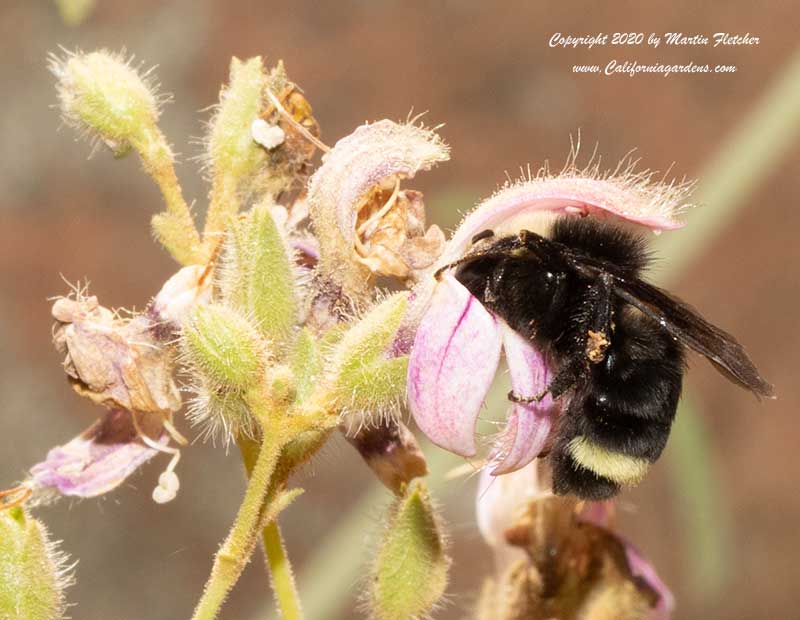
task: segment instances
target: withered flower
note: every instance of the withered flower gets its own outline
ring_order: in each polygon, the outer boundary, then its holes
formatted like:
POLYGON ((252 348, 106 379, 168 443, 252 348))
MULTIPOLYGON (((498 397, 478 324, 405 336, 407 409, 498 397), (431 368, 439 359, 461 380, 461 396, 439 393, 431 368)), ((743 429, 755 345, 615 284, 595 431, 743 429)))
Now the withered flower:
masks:
POLYGON ((181 444, 186 442, 172 425, 172 416, 183 404, 173 376, 175 365, 171 341, 185 315, 196 305, 208 301, 211 285, 200 266, 191 266, 183 269, 169 279, 144 313, 124 319, 99 304, 97 298, 76 290, 75 296, 56 299, 51 312, 56 320, 52 337, 57 350, 64 355, 63 366, 74 391, 107 409, 103 416, 88 429, 66 444, 50 450, 45 460, 33 467, 27 484, 39 498, 46 498, 54 492, 63 495, 90 497, 106 493, 121 484, 132 472, 159 452, 171 454, 172 459, 154 492, 154 499, 160 502, 172 500, 179 484, 173 470, 180 456, 179 450, 169 445, 171 437, 181 444))
POLYGON ((425 231, 424 206, 420 192, 400 189, 401 180, 413 177, 419 170, 426 170, 449 157, 447 148, 435 132, 410 124, 398 124, 386 119, 378 122, 361 126, 348 136, 338 141, 327 155, 323 164, 308 181, 308 201, 315 232, 321 247, 320 271, 322 276, 330 279, 351 295, 368 294, 369 284, 377 276, 392 276, 402 279, 415 279, 419 271, 433 264, 443 249, 444 237, 436 225, 425 231))

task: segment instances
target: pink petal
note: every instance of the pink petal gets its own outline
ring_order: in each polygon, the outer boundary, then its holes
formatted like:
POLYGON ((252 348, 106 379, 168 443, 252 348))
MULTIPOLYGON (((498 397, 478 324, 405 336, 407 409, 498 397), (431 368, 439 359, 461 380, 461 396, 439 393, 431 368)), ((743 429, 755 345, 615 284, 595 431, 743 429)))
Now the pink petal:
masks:
POLYGON ((652 564, 645 559, 641 555, 631 544, 623 540, 627 559, 631 572, 634 576, 642 579, 653 591, 659 595, 659 599, 653 614, 649 620, 669 620, 674 609, 675 605, 675 601, 674 596, 657 574, 652 564))
POLYGON ((309 181, 308 188, 308 203, 316 228, 325 227, 332 231, 336 227, 344 239, 350 243, 354 240, 358 206, 372 188, 384 179, 397 175, 404 178, 413 177, 419 170, 427 170, 437 163, 445 161, 449 158, 449 150, 438 135, 431 131, 412 124, 398 124, 386 119, 377 122, 360 126, 351 134, 338 141, 309 181))
MULTIPOLYGON (((674 596, 657 574, 651 563, 645 559, 633 545, 622 537, 615 535, 623 545, 626 555, 627 562, 633 576, 642 579, 659 598, 653 613, 648 620, 669 620, 675 606, 674 596)), ((579 519, 611 531, 611 521, 614 511, 614 505, 612 501, 603 502, 587 502, 580 514, 579 519)))
POLYGON ((458 259, 467 249, 473 236, 486 229, 493 229, 502 224, 507 229, 512 220, 540 210, 604 217, 612 216, 642 225, 657 231, 680 228, 684 225, 674 216, 684 208, 683 202, 689 193, 688 185, 652 183, 647 175, 642 176, 626 174, 604 178, 585 176, 574 172, 555 177, 543 176, 507 187, 485 201, 467 216, 454 234, 440 260, 440 266, 458 259))
POLYGON ((594 501, 586 502, 579 516, 580 520, 589 523, 602 527, 606 529, 610 529, 614 513, 614 505, 612 500, 605 501, 594 501))
POLYGON ((111 411, 86 431, 66 444, 49 450, 45 460, 31 468, 31 485, 35 488, 50 488, 63 495, 83 497, 92 497, 103 494, 117 487, 139 467, 158 452, 140 442, 132 424, 130 412, 118 409, 111 411))
POLYGON ((422 319, 416 333, 408 368, 408 397, 410 410, 420 429, 437 445, 465 457, 476 454, 474 431, 478 415, 499 363, 502 336, 498 322, 463 286, 450 276, 446 276, 436 287, 429 307, 422 319))
POLYGON ((550 496, 550 489, 541 485, 537 464, 533 464, 507 475, 499 477, 492 475, 487 468, 483 468, 479 474, 476 504, 477 525, 485 541, 497 551, 511 548, 505 538, 505 532, 524 516, 531 503, 550 496))
MULTIPOLYGON (((525 466, 541 453, 550 434, 554 421, 560 410, 560 406, 554 403, 552 398, 548 394, 542 401, 529 403, 514 403, 506 428, 499 442, 488 459, 496 464, 491 473, 495 476, 512 472, 525 466)), ((547 386, 551 376, 544 357, 529 341, 504 325, 503 330, 503 343, 514 393, 521 396, 531 396, 543 392, 547 386)))

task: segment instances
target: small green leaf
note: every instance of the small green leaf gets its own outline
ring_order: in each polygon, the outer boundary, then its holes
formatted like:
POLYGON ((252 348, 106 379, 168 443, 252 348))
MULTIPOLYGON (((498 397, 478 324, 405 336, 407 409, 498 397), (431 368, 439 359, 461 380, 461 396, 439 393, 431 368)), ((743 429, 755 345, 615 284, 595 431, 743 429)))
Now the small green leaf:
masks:
POLYGON ((56 620, 62 618, 65 607, 63 589, 69 584, 70 579, 64 567, 66 557, 56 549, 56 545, 49 541, 45 527, 38 521, 29 516, 19 507, 0 511, 0 619, 5 620, 56 620))
POLYGON ((264 344, 255 328, 241 314, 230 308, 217 304, 212 304, 199 307, 183 330, 183 341, 186 360, 216 389, 228 389, 238 391, 243 391, 254 385, 261 378, 264 364, 264 344))
POLYGON ((424 484, 417 480, 409 486, 404 496, 398 499, 392 507, 389 524, 373 567, 370 602, 370 608, 376 620, 412 620, 426 616, 444 593, 447 584, 450 561, 446 554, 441 528, 424 484))

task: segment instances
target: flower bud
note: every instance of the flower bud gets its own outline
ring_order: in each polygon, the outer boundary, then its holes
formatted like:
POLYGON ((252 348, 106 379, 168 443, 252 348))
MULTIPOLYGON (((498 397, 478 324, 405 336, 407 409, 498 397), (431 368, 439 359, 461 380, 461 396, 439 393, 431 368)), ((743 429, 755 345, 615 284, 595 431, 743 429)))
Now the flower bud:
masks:
POLYGON ((153 328, 158 336, 163 336, 163 339, 172 339, 174 334, 178 333, 183 323, 197 306, 209 303, 211 299, 212 279, 206 275, 207 267, 200 265, 193 265, 183 268, 167 280, 161 289, 148 306, 148 316, 153 320, 153 328))
POLYGON ((184 266, 202 262, 200 239, 188 206, 184 198, 174 169, 173 154, 167 140, 157 125, 159 113, 159 98, 147 75, 142 77, 120 56, 102 50, 88 54, 80 53, 68 54, 65 58, 51 57, 51 70, 58 79, 57 87, 61 110, 65 122, 93 140, 102 142, 110 148, 116 157, 125 156, 132 148, 138 152, 144 169, 158 185, 166 204, 166 211, 155 216, 151 222, 155 234, 161 244, 184 266))
POLYGON ((159 115, 158 98, 152 85, 118 55, 103 50, 86 54, 78 52, 62 58, 52 56, 51 69, 58 79, 58 94, 62 113, 67 123, 75 126, 92 138, 103 141, 118 156, 123 155, 136 144, 140 144, 154 127, 159 115))
POLYGON ((228 307, 216 304, 210 304, 197 309, 185 327, 182 339, 185 359, 214 389, 225 391, 241 392, 253 386, 262 375, 263 365, 264 345, 255 329, 246 318, 228 307))
POLYGON ((407 368, 407 357, 390 357, 390 349, 406 308, 407 295, 400 293, 389 297, 376 306, 349 330, 334 348, 330 364, 332 373, 329 379, 336 409, 346 414, 356 414, 352 420, 345 420, 352 426, 359 427, 363 421, 356 415, 365 413, 375 416, 390 414, 404 397, 407 368))
POLYGON ((415 478, 427 475, 427 463, 416 439, 409 429, 400 420, 381 420, 376 423, 362 428, 347 437, 348 442, 355 447, 375 475, 385 486, 396 494, 400 494, 405 486, 415 478))
POLYGON ((72 581, 66 555, 58 550, 58 545, 49 540, 47 530, 39 521, 32 518, 21 508, 16 507, 6 510, 0 510, 0 617, 4 620, 57 620, 62 618, 66 606, 63 591, 72 581))
POLYGON ((389 524, 373 567, 369 605, 375 620, 391 620, 420 618, 426 616, 443 595, 447 585, 450 560, 445 552, 445 543, 438 519, 425 486, 419 481, 408 486, 405 495, 399 498, 392 507, 389 524))
POLYGON ((258 118, 263 106, 263 92, 267 82, 267 77, 261 57, 255 57, 244 61, 234 57, 231 62, 229 83, 220 93, 220 103, 210 123, 207 150, 207 156, 212 167, 215 178, 219 175, 228 177, 234 182, 254 174, 265 162, 266 154, 263 148, 252 139, 251 124, 258 118))
POLYGON ((226 303, 250 317, 260 332, 272 343, 279 346, 287 341, 293 332, 297 318, 298 304, 295 283, 293 259, 268 205, 264 204, 256 208, 232 227, 226 243, 224 259, 220 274, 219 286, 226 303))
POLYGON ((95 8, 97 0, 57 0, 56 3, 60 14, 65 24, 69 26, 74 27, 81 25, 93 12, 95 8))

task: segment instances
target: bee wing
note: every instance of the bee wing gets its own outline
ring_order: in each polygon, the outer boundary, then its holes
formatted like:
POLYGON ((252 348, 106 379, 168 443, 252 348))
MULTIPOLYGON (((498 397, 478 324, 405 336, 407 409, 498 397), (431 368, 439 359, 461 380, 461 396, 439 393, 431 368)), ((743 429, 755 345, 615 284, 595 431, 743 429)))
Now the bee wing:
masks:
POLYGON ((731 335, 708 322, 688 304, 657 287, 637 278, 630 278, 615 274, 615 294, 638 309, 657 322, 675 338, 711 361, 719 371, 730 379, 758 395, 773 398, 774 394, 773 386, 763 379, 739 342, 731 335))

